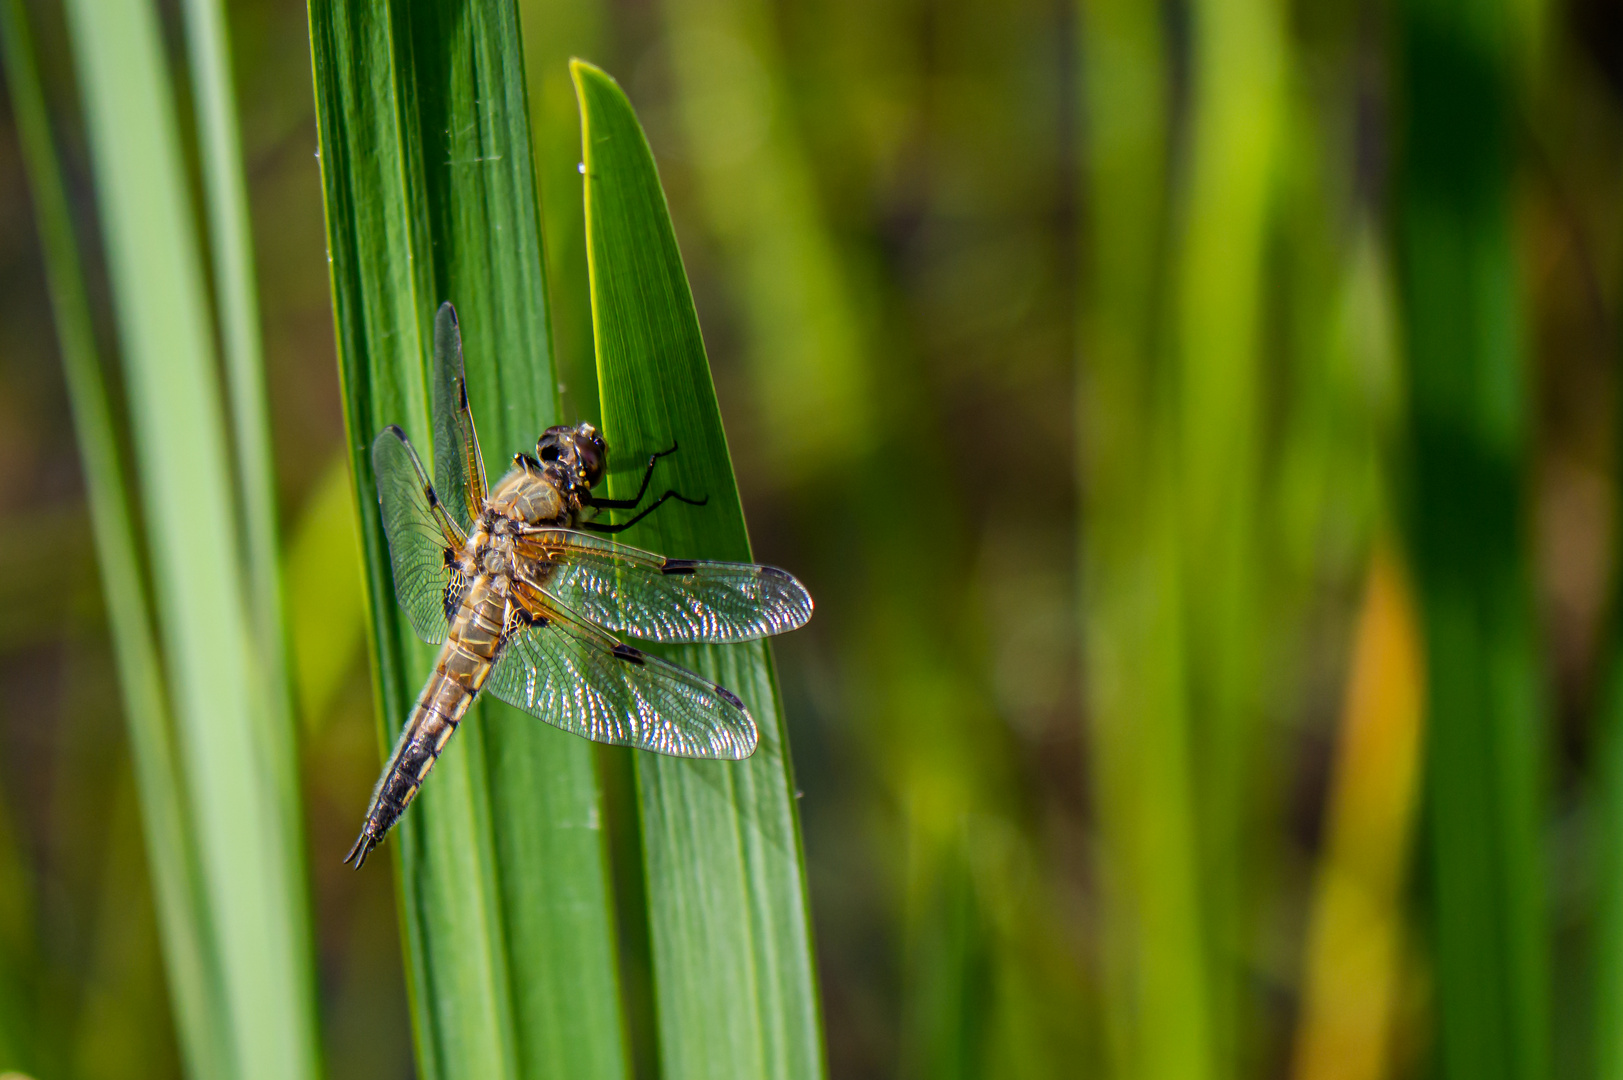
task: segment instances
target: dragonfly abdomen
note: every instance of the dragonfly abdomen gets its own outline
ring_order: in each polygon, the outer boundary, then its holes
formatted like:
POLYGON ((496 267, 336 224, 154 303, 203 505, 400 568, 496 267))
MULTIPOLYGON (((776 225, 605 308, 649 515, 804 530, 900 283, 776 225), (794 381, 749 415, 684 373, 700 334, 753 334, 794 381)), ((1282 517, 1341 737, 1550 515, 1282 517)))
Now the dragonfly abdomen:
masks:
POLYGON ((360 836, 346 859, 359 867, 411 802, 491 671, 505 619, 505 600, 497 594, 489 577, 481 575, 469 586, 437 659, 374 793, 360 836))

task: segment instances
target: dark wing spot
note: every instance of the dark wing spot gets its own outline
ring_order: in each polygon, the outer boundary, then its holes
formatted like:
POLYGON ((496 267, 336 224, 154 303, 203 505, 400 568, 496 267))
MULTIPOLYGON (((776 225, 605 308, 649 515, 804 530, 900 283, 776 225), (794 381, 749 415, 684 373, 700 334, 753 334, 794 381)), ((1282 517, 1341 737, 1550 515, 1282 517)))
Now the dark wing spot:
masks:
POLYGON ((519 608, 522 617, 527 624, 532 627, 543 627, 547 626, 550 620, 544 616, 532 613, 524 609, 519 608))
POLYGON ((465 410, 469 409, 465 380, 458 378, 458 387, 459 393, 460 409, 465 410))
POLYGON ((666 575, 690 575, 696 572, 698 563, 694 560, 666 558, 661 567, 662 573, 666 575))
POLYGON ((715 684, 714 689, 718 695, 729 703, 741 710, 745 708, 743 702, 734 694, 726 688, 715 684))
POLYGON ((424 495, 431 509, 439 506, 439 499, 432 486, 425 486, 424 491, 424 495))
POLYGON ((443 549, 443 557, 444 565, 448 568, 457 568, 460 563, 456 554, 451 548, 448 547, 443 549))
POLYGON ((467 587, 467 578, 458 570, 451 575, 447 583, 443 594, 442 603, 448 623, 454 622, 461 604, 462 599, 467 587))
POLYGON ((640 666, 644 664, 644 654, 639 650, 623 644, 616 644, 613 649, 613 655, 618 659, 636 664, 640 666))

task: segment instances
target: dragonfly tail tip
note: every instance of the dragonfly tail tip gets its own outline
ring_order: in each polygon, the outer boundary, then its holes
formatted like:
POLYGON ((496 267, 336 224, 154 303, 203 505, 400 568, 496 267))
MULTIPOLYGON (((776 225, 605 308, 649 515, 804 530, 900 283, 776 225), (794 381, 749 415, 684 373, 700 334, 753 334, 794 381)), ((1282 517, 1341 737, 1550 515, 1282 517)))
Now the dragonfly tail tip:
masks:
POLYGON ((347 864, 352 862, 354 867, 357 871, 362 867, 370 851, 376 844, 369 831, 365 829, 342 861, 347 864))

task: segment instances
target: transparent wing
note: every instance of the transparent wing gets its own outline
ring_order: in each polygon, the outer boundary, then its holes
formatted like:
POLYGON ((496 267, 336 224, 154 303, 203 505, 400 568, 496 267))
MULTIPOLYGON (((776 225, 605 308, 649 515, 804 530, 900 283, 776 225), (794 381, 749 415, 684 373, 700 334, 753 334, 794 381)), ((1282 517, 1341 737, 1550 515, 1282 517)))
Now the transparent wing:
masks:
POLYGON ((627 745, 672 756, 736 760, 750 756, 757 744, 757 727, 739 699, 729 691, 692 672, 618 642, 576 615, 540 598, 530 616, 535 622, 512 631, 484 688, 489 693, 567 731, 600 742, 627 745))
POLYGON ((466 532, 481 512, 487 489, 483 463, 468 401, 459 325, 454 307, 447 300, 439 309, 435 320, 432 412, 433 416, 435 453, 435 484, 452 517, 466 532))
POLYGON ((445 640, 450 613, 455 611, 467 584, 451 557, 465 542, 460 529, 446 514, 415 453, 401 429, 391 424, 374 439, 372 457, 397 597, 417 635, 432 645, 445 640))
POLYGON ((814 603, 801 582, 778 568, 749 564, 670 559, 575 530, 543 529, 527 533, 518 551, 533 561, 533 574, 545 591, 593 623, 612 631, 660 642, 740 642, 779 634, 802 627, 811 617, 814 603))

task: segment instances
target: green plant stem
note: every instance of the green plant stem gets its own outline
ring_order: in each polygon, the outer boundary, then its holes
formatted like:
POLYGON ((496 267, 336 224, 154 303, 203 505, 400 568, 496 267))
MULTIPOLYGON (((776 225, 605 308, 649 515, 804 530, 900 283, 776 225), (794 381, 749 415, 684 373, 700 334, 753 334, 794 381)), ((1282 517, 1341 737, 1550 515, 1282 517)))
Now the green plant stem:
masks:
POLYGON ((1399 6, 1402 84, 1406 90, 1397 201, 1399 274, 1411 387, 1412 493, 1409 522, 1423 616, 1427 662, 1425 794, 1440 1075, 1448 1080, 1529 1080, 1550 1075, 1549 945, 1544 910, 1544 876, 1540 683, 1525 552, 1522 486, 1529 435, 1511 198, 1513 4, 1499 0, 1464 6, 1411 0, 1399 6))

